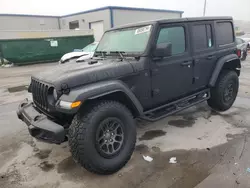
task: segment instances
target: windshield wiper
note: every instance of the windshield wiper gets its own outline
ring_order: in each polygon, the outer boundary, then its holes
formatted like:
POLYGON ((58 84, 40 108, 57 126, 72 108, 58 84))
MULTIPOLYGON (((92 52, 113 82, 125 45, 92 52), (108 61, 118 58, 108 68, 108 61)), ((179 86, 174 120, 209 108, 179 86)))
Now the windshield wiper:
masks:
POLYGON ((125 59, 126 57, 125 56, 127 53, 123 51, 96 51, 95 54, 101 54, 102 57, 110 56, 111 54, 111 57, 113 53, 114 54, 119 55, 121 60, 125 59))
POLYGON ((122 58, 120 59, 124 59, 124 54, 126 54, 126 52, 122 51, 110 51, 110 53, 114 53, 119 54, 119 56, 122 58))
POLYGON ((108 51, 97 51, 94 53, 101 54, 102 57, 104 58, 106 56, 107 52, 108 51))

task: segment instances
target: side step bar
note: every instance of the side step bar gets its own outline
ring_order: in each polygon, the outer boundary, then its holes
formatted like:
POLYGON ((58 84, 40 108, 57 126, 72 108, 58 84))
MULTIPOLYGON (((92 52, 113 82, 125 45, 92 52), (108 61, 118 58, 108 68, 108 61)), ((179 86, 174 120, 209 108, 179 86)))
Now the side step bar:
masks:
POLYGON ((206 89, 206 90, 201 91, 184 98, 180 99, 153 109, 144 112, 144 116, 140 117, 140 118, 144 120, 153 122, 166 117, 183 110, 197 104, 207 100, 210 98, 210 89, 206 89))

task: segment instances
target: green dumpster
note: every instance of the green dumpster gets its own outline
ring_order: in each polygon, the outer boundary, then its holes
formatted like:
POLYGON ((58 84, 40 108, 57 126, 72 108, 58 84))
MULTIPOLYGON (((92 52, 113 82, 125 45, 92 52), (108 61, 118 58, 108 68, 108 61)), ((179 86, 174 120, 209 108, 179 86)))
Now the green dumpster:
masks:
POLYGON ((68 36, 64 37, 42 38, 20 39, 14 39, 0 40, 0 53, 3 58, 17 65, 28 64, 39 62, 47 62, 58 61, 64 54, 72 51, 75 49, 81 49, 94 41, 93 35, 87 35, 83 36, 68 36))

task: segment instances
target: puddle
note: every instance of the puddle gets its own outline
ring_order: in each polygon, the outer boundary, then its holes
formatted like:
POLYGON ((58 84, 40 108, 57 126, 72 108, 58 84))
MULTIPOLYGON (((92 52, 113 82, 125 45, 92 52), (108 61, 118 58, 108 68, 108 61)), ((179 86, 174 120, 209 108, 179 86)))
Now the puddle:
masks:
POLYGON ((161 149, 159 147, 153 146, 152 149, 154 152, 159 153, 161 152, 161 149))
POLYGON ((140 141, 145 140, 151 140, 157 137, 163 136, 167 133, 165 131, 159 130, 150 130, 152 131, 148 131, 143 134, 141 138, 139 138, 140 141))
POLYGON ((53 169, 55 165, 48 162, 49 161, 45 161, 43 162, 38 165, 43 171, 47 172, 53 169))
POLYGON ((20 86, 12 87, 8 88, 9 93, 13 93, 23 91, 28 90, 28 86, 27 85, 24 85, 20 86))
POLYGON ((236 108, 237 110, 233 112, 227 113, 222 113, 214 111, 213 112, 212 110, 209 118, 213 116, 219 116, 225 120, 228 123, 236 127, 249 127, 249 125, 246 120, 247 117, 249 113, 249 109, 240 108, 236 108))
POLYGON ((49 149, 45 150, 41 150, 36 153, 35 156, 39 158, 40 159, 44 159, 48 158, 50 153, 51 153, 51 150, 47 150, 49 149))
POLYGON ((85 170, 70 157, 66 158, 59 163, 57 167, 57 172, 61 175, 64 180, 68 180, 76 182, 83 182, 88 187, 99 187, 95 185, 102 185, 103 188, 114 187, 158 187, 181 187, 190 188, 194 187, 204 180, 210 174, 210 170, 223 159, 223 157, 229 153, 231 153, 227 151, 241 140, 237 139, 216 147, 207 148, 200 150, 196 149, 190 150, 175 150, 166 152, 162 152, 156 145, 150 149, 146 145, 142 144, 136 146, 133 156, 127 165, 117 173, 107 176, 101 176, 90 173, 85 170), (155 160, 151 163, 145 162, 142 157, 144 152, 155 160), (172 156, 177 158, 177 164, 169 164, 169 160, 172 156))
POLYGON ((94 181, 93 178, 95 177, 99 177, 94 174, 90 172, 89 172, 82 167, 81 166, 80 164, 75 162, 72 157, 72 156, 69 157, 63 160, 58 164, 57 169, 57 173, 61 174, 63 179, 67 179, 71 181, 81 181, 84 177, 85 181, 87 179, 91 179, 89 180, 94 181))
POLYGON ((135 151, 140 153, 140 154, 148 152, 148 148, 149 149, 146 145, 142 144, 139 144, 141 145, 137 145, 135 148, 135 151))
POLYGON ((195 122, 195 119, 191 117, 189 117, 187 118, 175 120, 170 120, 168 123, 169 125, 181 128, 190 127, 192 127, 195 122))
POLYGON ((69 157, 63 160, 58 164, 57 171, 59 173, 67 173, 65 172, 70 171, 78 167, 79 164, 76 164, 73 159, 72 157, 69 157))
MULTIPOLYGON (((205 149, 199 150, 177 150, 166 152, 161 152, 157 146, 152 147, 152 152, 148 151, 147 155, 153 158, 154 162, 149 164, 149 163, 143 161, 141 154, 137 155, 135 154, 133 159, 127 167, 133 166, 133 169, 126 173, 123 173, 121 179, 125 182, 129 182, 130 187, 170 187, 172 188, 177 187, 181 187, 190 188, 194 187, 204 180, 205 178, 209 176, 211 170, 215 165, 219 163, 228 150, 235 142, 234 141, 213 148, 209 148, 210 150, 205 149), (172 156, 177 158, 177 164, 169 164, 169 160, 172 156)), ((149 149, 144 145, 139 145, 136 147, 136 151, 143 151, 149 149)), ((119 186, 115 184, 116 185, 112 187, 119 186)))

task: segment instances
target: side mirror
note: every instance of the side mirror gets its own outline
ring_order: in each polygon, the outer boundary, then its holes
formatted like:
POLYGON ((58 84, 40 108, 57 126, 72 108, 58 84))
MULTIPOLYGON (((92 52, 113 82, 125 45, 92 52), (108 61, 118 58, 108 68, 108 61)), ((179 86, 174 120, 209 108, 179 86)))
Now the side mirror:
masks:
POLYGON ((157 44, 156 47, 156 48, 154 52, 154 56, 157 57, 167 57, 172 55, 172 44, 170 43, 159 43, 161 44, 157 44))

